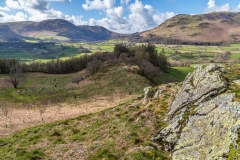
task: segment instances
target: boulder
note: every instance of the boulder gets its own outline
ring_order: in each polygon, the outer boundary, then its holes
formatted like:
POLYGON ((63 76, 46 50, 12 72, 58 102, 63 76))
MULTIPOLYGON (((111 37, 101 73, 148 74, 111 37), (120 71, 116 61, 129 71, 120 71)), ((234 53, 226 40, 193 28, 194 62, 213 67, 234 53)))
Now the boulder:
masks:
POLYGON ((172 155, 172 159, 225 159, 230 150, 230 145, 237 146, 236 142, 238 138, 238 130, 240 127, 240 103, 233 101, 235 94, 227 91, 229 84, 223 74, 227 72, 223 65, 211 64, 207 66, 197 66, 195 71, 187 76, 170 107, 167 117, 167 125, 152 137, 152 140, 159 142, 164 145, 165 150, 171 151, 172 155))
POLYGON ((145 87, 147 88, 144 88, 144 102, 145 102, 150 99, 153 98, 155 98, 161 94, 161 90, 158 90, 158 88, 149 87, 145 87))

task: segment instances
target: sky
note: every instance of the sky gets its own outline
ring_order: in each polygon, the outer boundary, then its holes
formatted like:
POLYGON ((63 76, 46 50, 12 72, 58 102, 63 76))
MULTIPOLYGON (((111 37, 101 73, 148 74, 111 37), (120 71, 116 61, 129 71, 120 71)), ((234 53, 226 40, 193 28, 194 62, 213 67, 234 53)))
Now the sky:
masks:
POLYGON ((0 0, 0 23, 20 21, 37 21, 37 22, 48 19, 64 19, 76 25, 98 25, 103 26, 112 31, 120 33, 133 33, 151 29, 158 26, 166 20, 178 14, 191 14, 191 15, 208 13, 213 12, 227 11, 236 12, 240 12, 240 0, 0 0))

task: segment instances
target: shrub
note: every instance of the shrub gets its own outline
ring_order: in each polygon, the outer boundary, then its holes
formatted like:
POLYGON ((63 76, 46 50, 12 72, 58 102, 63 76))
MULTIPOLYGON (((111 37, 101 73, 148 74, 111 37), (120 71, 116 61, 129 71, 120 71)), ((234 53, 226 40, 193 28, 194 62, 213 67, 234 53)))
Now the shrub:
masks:
POLYGON ((116 44, 114 48, 114 52, 116 57, 119 58, 119 56, 123 53, 129 53, 129 51, 128 47, 125 46, 127 45, 121 44, 116 44))
POLYGON ((158 71, 156 67, 152 66, 154 65, 148 61, 144 59, 138 61, 138 65, 140 68, 140 72, 145 76, 148 78, 152 79, 153 77, 157 75, 158 71))
POLYGON ((94 60, 90 62, 87 64, 87 70, 90 75, 92 75, 98 72, 99 70, 102 66, 103 62, 100 60, 94 60))
POLYGON ((214 61, 217 62, 225 62, 229 60, 230 58, 230 54, 232 54, 228 51, 224 52, 226 53, 220 54, 216 54, 214 57, 214 61))
POLYGON ((79 86, 79 83, 83 80, 85 79, 81 76, 76 76, 78 77, 73 77, 71 81, 73 83, 77 83, 79 86))

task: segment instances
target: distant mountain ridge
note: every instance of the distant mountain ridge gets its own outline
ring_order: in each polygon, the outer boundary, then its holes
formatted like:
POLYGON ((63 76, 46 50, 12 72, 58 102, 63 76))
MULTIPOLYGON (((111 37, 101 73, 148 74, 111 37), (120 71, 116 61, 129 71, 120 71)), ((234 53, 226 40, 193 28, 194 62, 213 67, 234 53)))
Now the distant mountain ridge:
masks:
POLYGON ((51 20, 46 20, 39 22, 33 22, 29 21, 23 22, 18 22, 0 23, 0 40, 5 41, 15 41, 23 39, 24 37, 28 37, 53 36, 59 36, 68 38, 70 40, 78 40, 89 41, 106 40, 121 37, 121 34, 110 31, 103 27, 99 26, 88 26, 84 25, 80 26, 76 26, 73 24, 65 20, 59 19, 49 19, 51 20))
POLYGON ((172 44, 176 43, 185 44, 214 44, 225 43, 240 42, 240 13, 226 12, 215 12, 213 13, 194 15, 179 14, 174 17, 169 19, 157 27, 153 29, 139 33, 134 34, 130 36, 130 41, 137 41, 159 43, 168 43, 172 44))

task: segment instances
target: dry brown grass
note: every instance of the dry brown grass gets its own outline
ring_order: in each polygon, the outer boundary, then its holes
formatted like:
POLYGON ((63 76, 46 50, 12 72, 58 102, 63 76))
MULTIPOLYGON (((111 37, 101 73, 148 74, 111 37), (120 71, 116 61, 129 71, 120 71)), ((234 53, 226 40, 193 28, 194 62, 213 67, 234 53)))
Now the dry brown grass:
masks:
POLYGON ((42 124, 76 117, 80 115, 86 115, 84 114, 94 113, 118 105, 119 103, 123 103, 133 98, 137 98, 137 95, 122 95, 116 94, 109 97, 96 97, 88 100, 82 101, 73 102, 72 104, 66 103, 55 105, 28 106, 14 106, 14 104, 9 104, 5 103, 0 106, 0 137, 6 136, 14 133, 25 128, 26 128, 42 124))

